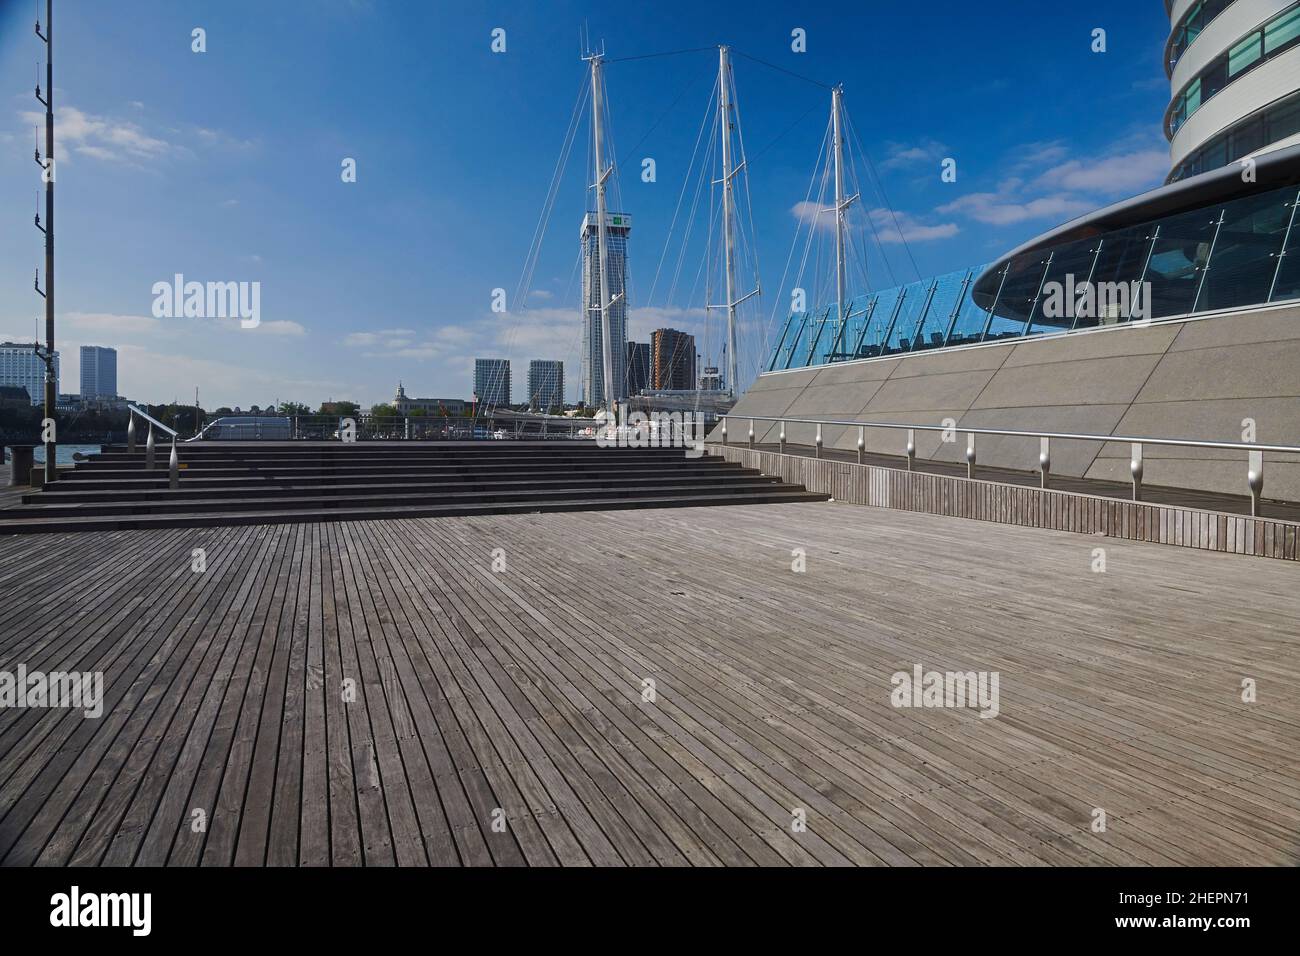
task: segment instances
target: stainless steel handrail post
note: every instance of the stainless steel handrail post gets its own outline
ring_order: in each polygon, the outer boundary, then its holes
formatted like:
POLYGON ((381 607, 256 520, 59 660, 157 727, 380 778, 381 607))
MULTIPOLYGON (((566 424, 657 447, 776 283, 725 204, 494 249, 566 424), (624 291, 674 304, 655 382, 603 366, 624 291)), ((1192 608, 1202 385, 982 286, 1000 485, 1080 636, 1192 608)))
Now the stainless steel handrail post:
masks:
POLYGON ((815 447, 815 457, 819 459, 822 457, 823 438, 822 425, 819 421, 816 426, 815 447))
POLYGON ((1248 474, 1247 479, 1251 497, 1251 510, 1252 516, 1259 517, 1261 513, 1261 500, 1263 485, 1263 451, 1249 451, 1248 456, 1248 474))
POLYGON ((860 426, 858 430, 857 443, 857 456, 859 465, 864 464, 865 444, 865 427, 860 426))
POLYGON ((1049 486, 1049 477, 1051 465, 1050 450, 1050 439, 1047 437, 1040 438, 1039 467, 1041 479, 1041 487, 1046 490, 1049 486))
POLYGON ((721 423, 721 433, 722 443, 724 447, 728 444, 728 416, 722 416, 721 423))
POLYGON ((169 488, 173 490, 178 489, 179 475, 179 461, 175 435, 173 436, 169 459, 169 488))
POLYGON ((967 461, 967 478, 972 480, 975 476, 976 458, 976 433, 972 431, 967 433, 968 437, 966 452, 965 456, 967 461))
POLYGON ((129 410, 128 414, 127 443, 127 450, 128 454, 134 454, 136 443, 135 418, 134 412, 129 410))
POLYGON ((779 446, 779 452, 784 455, 786 451, 786 425, 785 421, 780 421, 779 446))
POLYGON ((145 455, 145 466, 146 470, 153 470, 155 463, 155 444, 154 429, 152 423, 150 423, 147 437, 145 455))
POLYGON ((1131 444, 1131 452, 1130 469, 1132 480, 1132 501, 1142 501, 1142 484, 1144 471, 1143 448, 1142 443, 1135 442, 1131 444))
POLYGON ((751 449, 754 447, 755 441, 754 419, 752 417, 749 421, 748 436, 748 444, 751 449))
POLYGON ((914 468, 916 456, 915 429, 907 429, 907 442, 905 450, 907 462, 907 469, 910 473, 914 468))

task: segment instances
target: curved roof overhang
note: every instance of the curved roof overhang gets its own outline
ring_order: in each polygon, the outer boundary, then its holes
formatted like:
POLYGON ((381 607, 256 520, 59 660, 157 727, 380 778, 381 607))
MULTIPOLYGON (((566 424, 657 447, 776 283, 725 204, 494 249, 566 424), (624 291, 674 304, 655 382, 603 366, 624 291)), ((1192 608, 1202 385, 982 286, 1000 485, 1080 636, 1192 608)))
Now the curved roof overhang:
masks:
POLYGON ((1246 181, 1242 161, 1160 187, 1138 196, 1115 203, 1065 223, 1017 247, 989 266, 977 279, 972 288, 972 295, 979 304, 989 300, 996 290, 989 287, 1008 260, 1074 241, 1087 239, 1182 212, 1300 183, 1300 144, 1255 155, 1253 181, 1246 181))

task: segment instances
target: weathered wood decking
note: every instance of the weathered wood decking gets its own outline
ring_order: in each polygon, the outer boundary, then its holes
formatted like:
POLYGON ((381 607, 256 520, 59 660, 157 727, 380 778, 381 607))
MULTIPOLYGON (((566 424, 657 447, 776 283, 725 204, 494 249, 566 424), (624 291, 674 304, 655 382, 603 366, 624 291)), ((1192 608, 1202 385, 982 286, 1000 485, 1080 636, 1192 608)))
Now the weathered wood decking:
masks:
POLYGON ((0 862, 50 864, 1291 864, 1300 863, 1300 655, 1293 565, 833 503, 32 536, 0 541, 0 668, 104 670, 107 708, 98 721, 63 710, 0 710, 0 862), (1000 714, 890 706, 890 675, 919 663, 926 669, 999 672, 1000 714), (1258 703, 1241 702, 1242 678, 1258 682, 1258 703), (1093 573, 1094 547, 1106 548, 1107 572, 1093 573), (806 573, 791 572, 792 549, 806 552, 806 573), (191 571, 193 549, 205 549, 207 571, 191 571), (807 832, 791 832, 794 810, 805 811, 807 832), (1106 810, 1106 832, 1092 832, 1096 807, 1106 810), (355 681, 356 702, 343 702, 344 682, 355 681), (655 701, 643 701, 644 680, 655 681, 655 701))

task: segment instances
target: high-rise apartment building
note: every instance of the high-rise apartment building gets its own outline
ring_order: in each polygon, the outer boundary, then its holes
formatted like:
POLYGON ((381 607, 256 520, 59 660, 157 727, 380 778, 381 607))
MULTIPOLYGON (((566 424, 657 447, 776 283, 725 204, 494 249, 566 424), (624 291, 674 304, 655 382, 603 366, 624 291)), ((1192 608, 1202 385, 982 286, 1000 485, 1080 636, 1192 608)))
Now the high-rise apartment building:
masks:
POLYGON ((627 346, 627 380, 629 396, 634 396, 649 388, 651 384, 651 350, 650 343, 629 342, 627 346))
POLYGON ((529 362, 528 377, 528 402, 531 409, 542 412, 546 412, 553 408, 564 406, 564 377, 563 362, 556 360, 533 360, 529 362))
POLYGON ((113 398, 117 396, 117 354, 114 348, 96 346, 80 346, 80 394, 82 399, 113 398))
POLYGON ((657 390, 687 390, 696 388, 695 360, 696 356, 694 336, 674 329, 660 329, 652 332, 651 351, 651 387, 657 390))
MULTIPOLYGON (((45 364, 36 353, 32 344, 23 344, 3 341, 0 345, 0 385, 25 387, 34 406, 43 404, 44 393, 45 364)), ((54 355, 55 393, 58 394, 59 372, 59 354, 57 350, 54 355)))
POLYGON ((481 359, 475 359, 474 386, 475 399, 480 405, 501 407, 511 405, 511 376, 510 361, 506 359, 481 359))

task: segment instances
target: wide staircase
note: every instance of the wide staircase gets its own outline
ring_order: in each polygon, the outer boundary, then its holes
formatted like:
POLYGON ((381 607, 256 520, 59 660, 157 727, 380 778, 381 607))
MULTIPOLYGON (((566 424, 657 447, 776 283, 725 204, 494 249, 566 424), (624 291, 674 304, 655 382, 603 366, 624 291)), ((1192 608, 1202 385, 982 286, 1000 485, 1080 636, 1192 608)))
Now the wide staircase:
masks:
POLYGON ((145 451, 113 446, 61 473, 58 481, 23 496, 21 506, 0 510, 0 534, 85 530, 108 530, 369 519, 748 504, 826 500, 827 496, 712 456, 691 458, 681 449, 611 449, 580 441, 508 442, 455 443, 365 442, 208 443, 180 445, 177 487, 170 487, 167 446, 158 447, 153 470, 146 469, 145 451))

